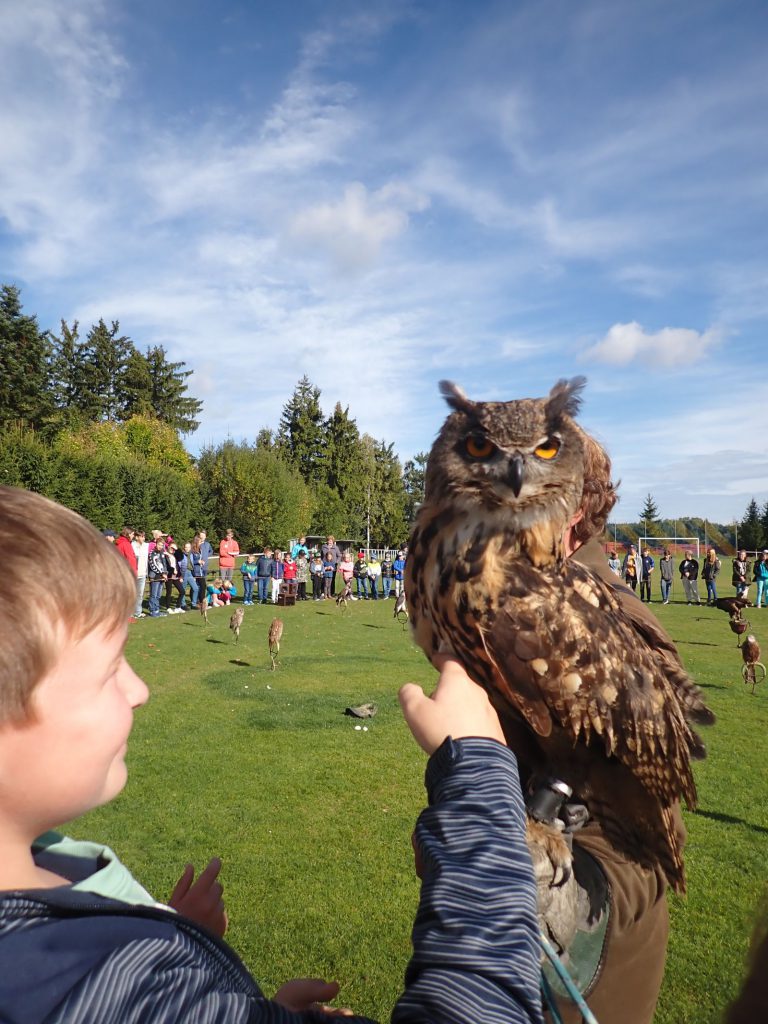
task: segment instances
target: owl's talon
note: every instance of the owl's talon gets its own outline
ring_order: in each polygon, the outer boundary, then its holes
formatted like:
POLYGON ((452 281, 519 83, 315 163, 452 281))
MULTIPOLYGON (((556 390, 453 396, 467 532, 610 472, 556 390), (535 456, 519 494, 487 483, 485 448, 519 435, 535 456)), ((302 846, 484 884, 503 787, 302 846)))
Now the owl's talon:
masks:
POLYGON ((526 839, 537 873, 547 875, 549 887, 560 888, 568 882, 572 874, 572 855, 571 850, 561 831, 550 825, 528 817, 527 822, 526 839))
POLYGON ((566 864, 559 863, 554 866, 554 875, 551 883, 553 888, 559 888, 567 883, 571 877, 572 871, 570 863, 566 864))

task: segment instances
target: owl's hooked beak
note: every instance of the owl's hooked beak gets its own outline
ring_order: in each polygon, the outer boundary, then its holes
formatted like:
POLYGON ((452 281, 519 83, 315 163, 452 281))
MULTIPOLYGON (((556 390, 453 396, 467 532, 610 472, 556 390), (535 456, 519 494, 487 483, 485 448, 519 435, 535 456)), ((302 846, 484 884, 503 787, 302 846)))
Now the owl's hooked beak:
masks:
POLYGON ((510 459, 510 482, 515 498, 519 496, 523 483, 523 475, 524 461, 521 453, 517 453, 510 459))

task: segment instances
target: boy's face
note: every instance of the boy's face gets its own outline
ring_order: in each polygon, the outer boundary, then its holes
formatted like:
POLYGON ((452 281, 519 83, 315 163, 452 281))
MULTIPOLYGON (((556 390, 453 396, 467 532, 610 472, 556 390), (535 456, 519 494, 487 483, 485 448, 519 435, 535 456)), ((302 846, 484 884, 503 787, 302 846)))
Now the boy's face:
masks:
POLYGON ((127 635, 127 625, 109 634, 100 626, 77 643, 64 641, 58 663, 36 688, 32 702, 35 719, 21 724, 8 722, 0 730, 0 815, 31 838, 52 827, 59 825, 113 799, 124 787, 128 773, 124 761, 134 710, 148 699, 147 687, 126 662, 123 651, 127 635))

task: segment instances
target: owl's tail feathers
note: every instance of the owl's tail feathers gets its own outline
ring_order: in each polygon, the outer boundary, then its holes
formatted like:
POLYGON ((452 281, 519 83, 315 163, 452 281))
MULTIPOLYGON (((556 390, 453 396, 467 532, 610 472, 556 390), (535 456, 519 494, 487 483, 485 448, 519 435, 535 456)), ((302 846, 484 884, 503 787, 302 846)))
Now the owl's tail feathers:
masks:
POLYGON ((701 725, 712 725, 715 721, 715 716, 705 704, 702 693, 685 670, 674 642, 656 620, 633 618, 633 625, 653 650, 662 670, 674 692, 676 698, 686 720, 701 725))
POLYGON ((690 730, 688 745, 690 757, 694 760, 702 760, 706 758, 707 754, 706 747, 700 736, 694 730, 690 730))

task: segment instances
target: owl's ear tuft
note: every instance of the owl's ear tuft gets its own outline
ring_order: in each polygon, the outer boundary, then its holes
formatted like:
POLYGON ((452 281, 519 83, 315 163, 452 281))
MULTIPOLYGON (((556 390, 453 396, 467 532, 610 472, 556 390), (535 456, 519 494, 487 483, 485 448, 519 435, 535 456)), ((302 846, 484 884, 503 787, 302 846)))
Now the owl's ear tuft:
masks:
POLYGON ((449 406, 454 410, 470 414, 474 412, 476 403, 469 400, 463 390, 451 381, 444 380, 439 382, 439 388, 442 395, 449 406))
POLYGON ((563 379, 559 380, 550 392, 546 406, 548 420, 557 420, 563 415, 574 417, 578 414, 581 404, 581 394, 587 382, 585 377, 579 375, 569 380, 563 379))

